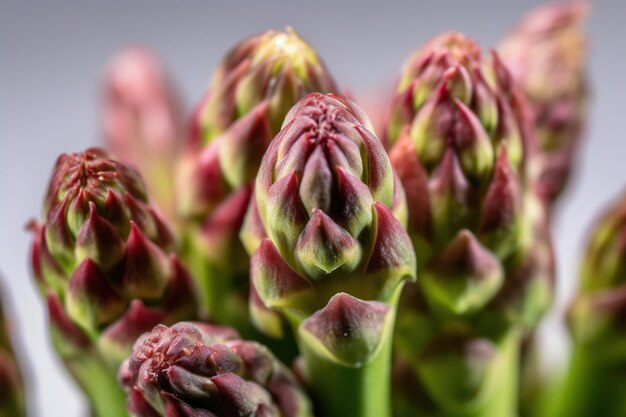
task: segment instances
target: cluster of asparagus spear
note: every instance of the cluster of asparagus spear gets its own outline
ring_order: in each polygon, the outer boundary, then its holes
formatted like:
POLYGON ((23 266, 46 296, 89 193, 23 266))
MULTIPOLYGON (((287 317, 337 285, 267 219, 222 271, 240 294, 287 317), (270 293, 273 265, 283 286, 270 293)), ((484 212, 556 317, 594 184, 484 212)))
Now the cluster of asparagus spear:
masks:
MULTIPOLYGON (((588 7, 583 3, 544 6, 526 16, 496 50, 484 54, 474 40, 460 33, 442 33, 422 46, 406 61, 387 106, 372 120, 340 88, 316 51, 292 30, 267 32, 246 38, 225 55, 189 124, 171 81, 155 57, 145 50, 127 50, 111 61, 104 79, 103 129, 107 147, 61 155, 54 166, 40 221, 32 223, 32 270, 48 311, 52 341, 65 366, 87 396, 94 417, 270 417, 514 417, 520 415, 558 417, 626 416, 626 404, 620 391, 626 381, 626 345, 622 327, 626 311, 626 197, 619 201, 601 220, 591 239, 581 274, 581 286, 568 315, 574 350, 567 376, 551 384, 524 377, 529 361, 523 347, 532 342, 534 331, 551 304, 555 272, 550 230, 553 208, 570 175, 585 122, 586 96, 584 23, 588 7)), ((22 385, 6 338, 0 334, 0 416, 21 416, 25 414, 22 385)))

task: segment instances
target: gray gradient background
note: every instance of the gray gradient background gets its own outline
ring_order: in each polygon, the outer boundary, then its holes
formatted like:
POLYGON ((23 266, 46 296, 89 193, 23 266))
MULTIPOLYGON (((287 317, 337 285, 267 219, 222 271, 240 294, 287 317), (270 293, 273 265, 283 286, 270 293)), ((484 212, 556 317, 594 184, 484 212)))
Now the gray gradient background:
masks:
MULTIPOLYGON (((142 44, 155 49, 172 72, 189 106, 197 101, 222 53, 241 37, 262 30, 292 25, 319 50, 340 83, 357 93, 377 90, 390 84, 401 63, 412 50, 428 38, 444 30, 457 29, 472 35, 484 46, 492 46, 523 12, 540 1, 448 1, 376 3, 293 2, 287 5, 264 1, 199 2, 131 1, 87 2, 51 1, 35 7, 17 0, 0 4, 0 267, 15 308, 15 325, 30 371, 29 381, 36 389, 30 392, 32 416, 73 416, 86 415, 79 394, 50 349, 42 305, 31 279, 27 261, 29 238, 23 227, 27 220, 38 215, 47 179, 56 155, 62 152, 79 150, 100 142, 97 116, 99 76, 108 57, 127 44, 142 44)), ((554 230, 559 263, 559 293, 556 311, 561 310, 573 290, 583 239, 596 211, 624 188, 626 175, 623 99, 626 95, 626 1, 596 1, 589 25, 592 55, 590 71, 594 95, 587 140, 576 180, 560 205, 554 230)), ((554 313, 543 330, 548 363, 560 363, 567 351, 564 334, 558 325, 558 313, 554 313)))

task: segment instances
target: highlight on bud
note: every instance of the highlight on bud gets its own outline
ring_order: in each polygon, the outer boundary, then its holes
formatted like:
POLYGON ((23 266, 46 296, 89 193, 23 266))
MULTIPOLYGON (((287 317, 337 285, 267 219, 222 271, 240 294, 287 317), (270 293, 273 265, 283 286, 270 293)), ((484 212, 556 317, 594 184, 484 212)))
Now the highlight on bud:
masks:
POLYGON ((128 395, 127 409, 133 416, 142 417, 182 415, 243 417, 247 416, 308 417, 313 415, 310 401, 289 370, 275 358, 269 350, 256 342, 241 340, 237 332, 230 328, 190 322, 181 322, 169 327, 159 325, 138 340, 129 359, 120 367, 119 380, 128 395))
POLYGON ((585 123, 588 95, 586 68, 587 56, 587 40, 583 28, 589 12, 590 3, 583 1, 566 3, 557 3, 541 6, 528 13, 501 43, 499 50, 505 63, 510 70, 513 77, 529 99, 534 117, 534 124, 537 129, 542 156, 541 173, 539 185, 540 191, 549 201, 553 201, 563 191, 574 165, 585 123))
POLYGON ((227 131, 235 121, 252 113, 260 105, 272 133, 277 133, 287 112, 298 100, 309 92, 336 92, 337 88, 325 65, 315 50, 289 26, 285 31, 268 31, 246 38, 228 52, 212 79, 208 92, 196 112, 194 126, 197 142, 206 144, 227 131))
POLYGON ((283 128, 269 147, 257 176, 255 194, 258 217, 267 237, 261 241, 252 260, 251 279, 257 294, 267 307, 282 311, 298 311, 306 317, 323 307, 334 294, 341 290, 364 300, 391 301, 402 281, 415 278, 415 258, 410 241, 401 223, 394 215, 394 211, 402 212, 404 199, 396 196, 403 193, 401 186, 394 181, 394 174, 381 142, 368 130, 369 121, 360 109, 346 97, 313 93, 298 102, 286 117, 283 128))
POLYGON ((278 133, 287 113, 298 100, 310 92, 337 92, 337 87, 325 65, 314 49, 297 35, 293 29, 289 28, 285 32, 269 31, 247 38, 230 50, 215 73, 205 96, 196 110, 193 122, 189 154, 184 162, 180 179, 180 214, 184 217, 206 217, 217 204, 231 192, 251 182, 255 177, 263 155, 273 137, 278 133))

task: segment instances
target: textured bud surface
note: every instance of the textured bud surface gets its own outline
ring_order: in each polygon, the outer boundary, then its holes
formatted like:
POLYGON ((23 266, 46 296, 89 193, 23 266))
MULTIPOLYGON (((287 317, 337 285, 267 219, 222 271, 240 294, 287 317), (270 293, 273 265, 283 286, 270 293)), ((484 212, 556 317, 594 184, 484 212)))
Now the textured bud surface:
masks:
POLYGON ((233 48, 225 57, 216 72, 205 96, 196 111, 192 123, 192 136, 178 175, 178 214, 184 226, 184 257, 201 289, 203 309, 212 320, 241 328, 247 324, 248 274, 249 257, 265 233, 255 226, 253 214, 246 216, 253 189, 253 182, 267 147, 279 130, 288 111, 301 98, 312 91, 329 92, 337 90, 331 75, 314 49, 297 35, 292 29, 288 28, 285 32, 269 31, 247 38, 233 48))
POLYGON ((309 92, 333 92, 337 90, 333 80, 317 52, 292 29, 288 28, 284 32, 272 30, 247 38, 233 48, 226 56, 213 77, 208 93, 196 113, 195 127, 198 141, 206 144, 224 133, 237 120, 252 112, 260 104, 264 103, 266 116, 272 132, 278 132, 285 116, 294 103, 309 92))
POLYGON ((406 288, 398 315, 398 343, 403 361, 411 364, 429 398, 419 400, 446 415, 470 415, 477 410, 489 410, 490 415, 511 416, 516 406, 515 401, 515 370, 520 330, 534 327, 550 304, 552 289, 552 255, 545 210, 535 190, 536 143, 527 103, 496 53, 484 57, 475 41, 455 32, 440 35, 425 44, 405 64, 390 107, 385 133, 392 165, 404 186, 408 208, 408 232, 415 248, 422 279, 418 288, 406 288), (488 346, 498 358, 493 366, 481 356, 473 356, 473 346, 488 346), (445 350, 439 342, 461 327, 463 335, 460 342, 445 350))
MULTIPOLYGON (((435 38, 418 50, 405 66, 391 108, 387 135, 391 143, 390 158, 406 190, 409 218, 408 230, 416 250, 421 269, 425 272, 424 289, 431 294, 428 299, 459 315, 473 312, 495 302, 500 294, 524 298, 524 291, 516 280, 510 278, 513 270, 531 258, 541 227, 544 216, 532 186, 535 143, 525 102, 495 53, 484 59, 477 44, 460 33, 447 33, 435 38)), ((550 283, 544 283, 545 291, 549 291, 550 283)))
POLYGON ((283 128, 268 149, 257 178, 255 194, 259 217, 267 236, 261 243, 252 261, 252 280, 258 294, 267 307, 284 311, 291 310, 307 316, 325 305, 335 293, 344 292, 365 300, 389 301, 402 281, 415 277, 415 257, 409 238, 393 212, 402 212, 404 199, 396 196, 403 193, 401 186, 395 182, 392 169, 381 142, 368 130, 370 122, 360 109, 346 98, 333 95, 311 94, 296 104, 286 117, 283 128))
POLYGON ((311 406, 306 396, 288 369, 277 360, 267 348, 255 342, 241 340, 236 332, 229 328, 189 322, 182 322, 169 327, 159 325, 138 340, 131 356, 120 368, 119 379, 128 394, 128 407, 130 414, 137 417, 160 416, 199 416, 232 417, 265 416, 270 417, 312 417, 311 406))
POLYGON ((157 324, 195 318, 197 314, 195 291, 190 277, 172 252, 174 245, 171 233, 154 208, 149 205, 143 180, 135 170, 99 149, 89 149, 84 152, 60 155, 54 168, 45 203, 43 224, 33 225, 34 234, 32 258, 34 274, 38 285, 47 302, 53 342, 64 363, 90 399, 93 413, 99 417, 119 417, 123 415, 123 394, 115 380, 118 367, 128 355, 137 337, 157 324))
MULTIPOLYGON (((41 290, 47 294, 53 294, 62 302, 69 318, 86 332, 94 341, 117 324, 122 323, 131 328, 135 325, 126 321, 131 302, 138 300, 147 308, 161 309, 160 318, 168 315, 193 317, 194 305, 190 278, 170 252, 173 248, 173 240, 168 228, 156 212, 148 203, 144 184, 138 173, 128 166, 111 158, 106 152, 98 149, 90 149, 82 153, 61 155, 55 165, 45 204, 45 223, 37 228, 33 255, 41 290)), ((147 329, 134 329, 135 337, 147 329)))

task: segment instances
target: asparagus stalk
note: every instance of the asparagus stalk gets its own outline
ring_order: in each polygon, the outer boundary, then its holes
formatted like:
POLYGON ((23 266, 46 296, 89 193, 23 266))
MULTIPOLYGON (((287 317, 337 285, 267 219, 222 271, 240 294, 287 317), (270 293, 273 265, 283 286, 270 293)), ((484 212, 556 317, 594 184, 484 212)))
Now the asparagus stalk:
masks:
POLYGON ((197 307, 193 282, 173 253, 174 243, 168 228, 148 201, 144 184, 138 173, 129 166, 114 159, 102 149, 89 149, 83 153, 65 154, 59 157, 53 171, 44 207, 45 222, 33 225, 34 234, 32 259, 35 278, 48 307, 53 344, 66 366, 90 399, 94 415, 98 417, 124 416, 124 395, 116 381, 117 371, 122 361, 128 356, 137 337, 157 324, 197 317, 197 307))
POLYGON ((572 417, 598 415, 609 417, 623 416, 626 411, 626 402, 621 390, 626 382, 626 361, 624 354, 626 343, 623 326, 626 309, 626 195, 622 195, 605 213, 598 221, 592 232, 581 269, 579 290, 569 309, 568 320, 573 343, 573 352, 565 377, 548 403, 547 415, 551 417, 570 416, 572 417))
POLYGON ((277 134, 287 111, 302 97, 312 91, 329 92, 336 91, 335 83, 316 51, 289 28, 285 31, 268 31, 245 39, 227 53, 214 75, 210 87, 195 111, 192 121, 191 137, 184 152, 179 169, 177 193, 178 213, 183 233, 183 258, 190 269, 200 289, 202 311, 211 321, 236 327, 246 338, 260 338, 248 321, 249 257, 240 240, 239 234, 253 189, 253 183, 263 155, 272 138, 277 134))
POLYGON ((414 245, 422 278, 418 284, 408 284, 400 305, 397 334, 398 346, 396 355, 399 366, 412 368, 420 395, 401 390, 397 401, 410 417, 412 409, 431 409, 434 415, 462 417, 512 417, 517 415, 517 382, 521 337, 534 327, 551 302, 553 273, 551 246, 546 220, 546 208, 537 192, 536 143, 527 104, 512 78, 495 53, 483 58, 479 47, 473 40, 459 33, 447 33, 434 38, 416 52, 407 62, 396 87, 384 131, 392 164, 405 188, 408 205, 408 231, 414 245))
POLYGON ((356 105, 342 96, 309 94, 294 106, 287 116, 281 131, 273 141, 264 157, 256 180, 255 201, 250 210, 248 225, 267 236, 248 245, 256 248, 251 267, 251 309, 253 321, 262 330, 277 337, 286 337, 285 327, 290 327, 303 355, 303 375, 320 414, 326 417, 387 417, 391 415, 390 398, 390 360, 393 329, 398 297, 404 282, 415 279, 415 254, 401 221, 406 211, 402 188, 396 181, 382 144, 369 130, 370 122, 356 105))

